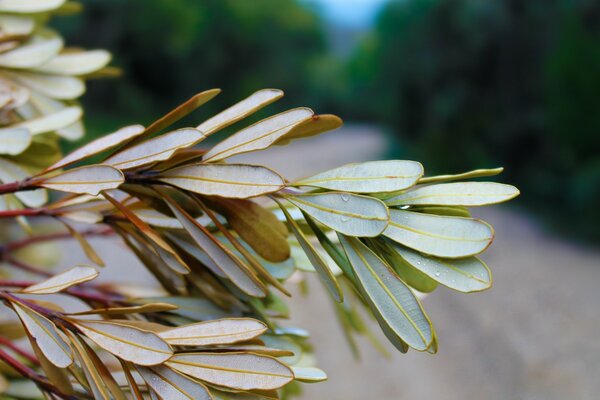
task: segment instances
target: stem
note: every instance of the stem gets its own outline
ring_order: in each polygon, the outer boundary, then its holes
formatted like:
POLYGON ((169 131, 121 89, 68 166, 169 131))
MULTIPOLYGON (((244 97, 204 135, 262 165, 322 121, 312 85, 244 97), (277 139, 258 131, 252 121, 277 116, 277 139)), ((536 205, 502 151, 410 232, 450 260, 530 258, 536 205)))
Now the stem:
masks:
POLYGON ((25 358, 32 363, 36 365, 40 365, 39 360, 34 356, 28 352, 20 348, 10 340, 6 338, 0 336, 0 345, 3 345, 11 349, 11 350, 25 358))
POLYGON ((1 184, 0 185, 0 195, 8 194, 13 193, 24 191, 34 190, 38 188, 38 187, 31 185, 31 178, 27 178, 23 180, 1 184))
POLYGON ((28 264, 16 259, 7 253, 4 253, 2 259, 2 260, 21 270, 38 275, 46 277, 53 276, 50 272, 42 270, 34 266, 28 264))
MULTIPOLYGON (((68 232, 57 232, 59 233, 54 233, 29 237, 24 239, 8 243, 4 247, 5 251, 9 252, 37 243, 48 241, 64 239, 70 238, 73 236, 68 232)), ((104 229, 93 229, 85 231, 80 232, 81 235, 86 236, 108 236, 114 233, 109 227, 104 229)))
POLYGON ((0 218, 12 218, 22 216, 33 216, 44 215, 46 212, 46 210, 42 208, 38 208, 34 209, 22 209, 10 210, 0 211, 0 218))

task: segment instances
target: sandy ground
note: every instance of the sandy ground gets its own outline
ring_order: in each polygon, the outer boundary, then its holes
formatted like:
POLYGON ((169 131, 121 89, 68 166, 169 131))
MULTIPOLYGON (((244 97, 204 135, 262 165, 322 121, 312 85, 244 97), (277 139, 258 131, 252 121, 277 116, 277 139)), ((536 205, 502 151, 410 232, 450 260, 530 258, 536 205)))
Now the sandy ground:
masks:
MULTIPOLYGON (((363 358, 359 363, 353 359, 335 319, 330 302, 315 278, 311 280, 311 295, 307 298, 296 297, 292 302, 293 324, 311 330, 320 365, 329 374, 329 381, 318 385, 305 385, 304 399, 354 400, 423 399, 468 400, 472 399, 511 400, 598 399, 600 391, 600 289, 600 250, 579 247, 545 233, 525 215, 501 207, 490 210, 481 210, 476 214, 496 226, 497 238, 491 250, 484 257, 494 272, 494 287, 485 293, 466 295, 441 288, 425 300, 425 307, 436 326, 440 342, 440 352, 435 356, 414 352, 404 355, 394 353, 390 359, 384 358, 365 341, 360 341, 363 358)), ((351 127, 324 137, 297 142, 286 148, 274 148, 256 155, 239 157, 238 161, 259 161, 278 170, 291 179, 352 161, 375 159, 386 149, 386 141, 376 131, 366 127, 351 127)), ((103 274, 106 281, 117 278, 122 282, 138 283, 146 278, 137 261, 120 246, 105 239, 94 240, 109 265, 103 274)), ((73 246, 65 243, 65 265, 83 261, 83 254, 73 246)))

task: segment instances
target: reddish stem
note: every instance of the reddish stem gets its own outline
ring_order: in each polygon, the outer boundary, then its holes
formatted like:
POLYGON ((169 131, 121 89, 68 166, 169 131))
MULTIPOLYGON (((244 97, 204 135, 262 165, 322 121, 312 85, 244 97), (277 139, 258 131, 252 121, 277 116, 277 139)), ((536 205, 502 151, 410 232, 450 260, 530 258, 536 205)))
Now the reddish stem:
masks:
POLYGON ((34 209, 22 209, 10 210, 0 211, 0 218, 12 218, 22 216, 32 216, 45 215, 47 211, 43 208, 36 208, 34 209))
POLYGON ((36 365, 40 365, 39 360, 34 356, 28 352, 20 348, 10 340, 6 338, 0 336, 0 344, 5 346, 9 348, 18 354, 25 358, 32 363, 36 365))

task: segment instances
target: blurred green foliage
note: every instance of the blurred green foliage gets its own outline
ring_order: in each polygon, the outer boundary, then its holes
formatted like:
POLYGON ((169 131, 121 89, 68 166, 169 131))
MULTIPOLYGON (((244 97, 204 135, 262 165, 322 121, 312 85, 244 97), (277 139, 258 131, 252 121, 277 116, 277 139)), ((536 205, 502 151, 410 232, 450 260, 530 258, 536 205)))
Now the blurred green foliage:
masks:
POLYGON ((557 228, 583 233, 589 238, 599 238, 600 208, 600 75, 600 3, 596 0, 413 0, 391 1, 382 9, 373 29, 365 35, 348 60, 330 45, 347 33, 327 24, 301 0, 83 0, 85 11, 81 17, 59 19, 56 23, 72 44, 110 49, 115 55, 115 64, 124 70, 123 78, 93 84, 85 100, 92 132, 106 132, 124 123, 137 122, 146 123, 199 90, 220 86, 225 92, 200 112, 210 114, 262 87, 279 87, 288 93, 280 108, 309 104, 320 112, 336 112, 347 120, 365 120, 386 126, 397 140, 391 156, 425 160, 431 167, 430 173, 503 165, 508 168, 504 179, 523 188, 522 202, 549 216, 557 228))
POLYGON ((524 201, 547 213, 559 227, 598 238, 600 191, 600 4, 596 1, 520 0, 421 0, 415 1, 390 2, 381 12, 373 32, 360 46, 349 65, 348 98, 370 100, 348 104, 349 114, 387 123, 398 137, 407 144, 412 157, 426 160, 438 170, 459 171, 477 167, 502 165, 508 167, 505 179, 522 187, 524 201))

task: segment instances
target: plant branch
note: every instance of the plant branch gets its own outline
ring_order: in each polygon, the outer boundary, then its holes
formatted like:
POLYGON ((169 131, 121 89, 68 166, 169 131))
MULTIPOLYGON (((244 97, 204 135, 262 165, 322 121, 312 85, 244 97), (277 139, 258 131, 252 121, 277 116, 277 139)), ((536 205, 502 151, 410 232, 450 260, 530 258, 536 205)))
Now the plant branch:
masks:
POLYGON ((25 358, 32 363, 36 365, 40 365, 39 361, 35 356, 19 347, 14 343, 10 340, 4 337, 0 336, 0 345, 3 345, 7 347, 16 353, 25 358))

